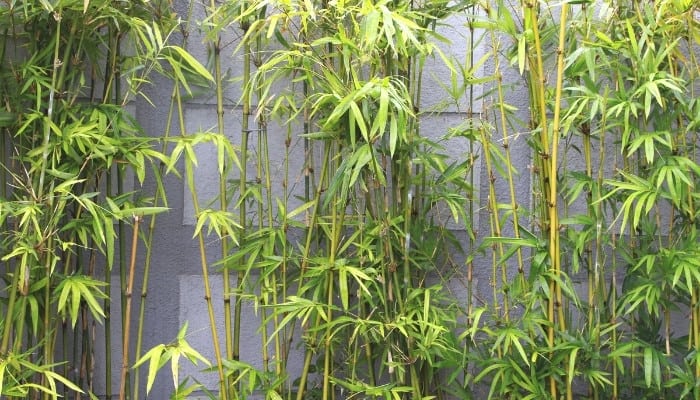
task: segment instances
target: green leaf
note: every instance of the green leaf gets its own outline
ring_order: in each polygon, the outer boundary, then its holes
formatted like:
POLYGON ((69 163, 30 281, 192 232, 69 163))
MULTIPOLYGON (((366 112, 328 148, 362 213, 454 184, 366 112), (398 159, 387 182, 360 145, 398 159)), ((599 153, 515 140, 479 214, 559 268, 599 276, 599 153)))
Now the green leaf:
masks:
MULTIPOLYGON (((161 357, 165 349, 165 345, 158 345, 144 355, 141 360, 149 360, 149 365, 147 377, 147 395, 151 390, 157 373, 162 366, 161 361, 161 357)), ((138 361, 134 367, 135 367, 141 364, 138 361)))
MULTIPOLYGON (((208 70, 196 59, 188 52, 184 49, 179 46, 167 46, 167 48, 173 51, 192 69, 198 74, 202 77, 211 82, 214 82, 214 78, 208 70)), ((171 59, 171 65, 175 62, 171 59)))
POLYGON ((518 38, 517 58, 519 71, 521 75, 525 72, 526 58, 526 35, 522 33, 518 38))
MULTIPOLYGON (((338 279, 339 289, 341 301, 343 308, 346 312, 349 308, 349 295, 347 279, 347 271, 342 264, 338 266, 338 279)), ((340 264, 337 261, 336 264, 340 264)))
POLYGON ((52 388, 53 388, 55 392, 55 381, 58 381, 66 387, 71 390, 77 393, 83 393, 85 392, 75 384, 66 378, 61 375, 47 369, 42 372, 52 384, 52 388))
POLYGON ((7 369, 8 361, 7 357, 3 357, 0 361, 0 395, 4 393, 3 391, 3 387, 5 382, 5 378, 4 377, 6 370, 7 369))
POLYGON ((571 383, 572 382, 575 375, 576 365, 576 357, 580 347, 576 347, 570 352, 569 356, 568 367, 568 371, 567 378, 569 383, 571 383))
POLYGON ((362 135, 365 141, 369 143, 371 141, 370 138, 369 133, 365 119, 359 107, 354 101, 349 104, 350 111, 355 123, 359 128, 362 135))
POLYGON ((64 278, 55 289, 58 294, 58 305, 57 310, 64 315, 68 314, 71 319, 72 326, 75 327, 78 318, 80 314, 80 304, 84 301, 92 314, 98 320, 105 317, 104 311, 95 298, 106 298, 105 294, 99 289, 100 285, 105 287, 106 283, 95 280, 87 276, 79 275, 75 275, 64 278))
POLYGON ((643 356, 644 360, 644 375, 645 383, 647 388, 651 386, 652 380, 652 376, 654 359, 652 349, 649 347, 645 347, 643 356))
POLYGON ((303 212, 314 206, 316 204, 315 200, 313 200, 305 203, 295 209, 288 214, 287 217, 288 219, 292 219, 294 218, 303 212))

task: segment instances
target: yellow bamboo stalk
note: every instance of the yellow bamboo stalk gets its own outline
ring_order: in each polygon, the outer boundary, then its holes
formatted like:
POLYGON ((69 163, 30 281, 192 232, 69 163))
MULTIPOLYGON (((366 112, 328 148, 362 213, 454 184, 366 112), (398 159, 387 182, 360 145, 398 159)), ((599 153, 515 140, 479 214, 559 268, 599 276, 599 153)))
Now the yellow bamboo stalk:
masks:
MULTIPOLYGON (((562 4, 559 25, 559 39, 557 53, 557 75, 556 79, 554 111, 552 127, 552 145, 551 156, 549 161, 550 173, 549 211, 550 255, 553 270, 556 280, 555 285, 559 327, 562 331, 566 329, 565 321, 563 317, 561 287, 558 283, 561 275, 560 241, 557 202, 558 197, 557 186, 558 143, 561 135, 561 110, 564 70, 564 49, 567 33, 566 29, 569 6, 568 2, 562 4)), ((568 400, 574 399, 571 384, 571 377, 566 378, 566 395, 568 400)))

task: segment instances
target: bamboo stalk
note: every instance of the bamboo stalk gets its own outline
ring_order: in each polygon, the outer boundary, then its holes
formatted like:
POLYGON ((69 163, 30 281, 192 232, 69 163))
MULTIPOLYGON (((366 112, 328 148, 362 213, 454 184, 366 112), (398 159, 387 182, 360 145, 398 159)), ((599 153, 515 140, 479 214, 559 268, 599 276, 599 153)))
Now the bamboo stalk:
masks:
MULTIPOLYGON (((605 150, 606 137, 607 133, 606 124, 606 115, 607 91, 603 96, 602 115, 599 132, 598 174, 595 181, 591 178, 594 186, 591 189, 592 194, 591 199, 592 204, 594 204, 593 213, 595 217, 596 229, 596 236, 594 244, 595 251, 594 278, 594 283, 596 286, 594 297, 596 309, 594 316, 597 326, 604 322, 600 316, 606 304, 605 299, 609 298, 610 293, 606 293, 606 273, 604 259, 605 256, 603 246, 603 226, 605 222, 603 218, 603 211, 600 199, 603 188, 606 155, 605 150)), ((600 346, 600 331, 596 330, 597 334, 596 339, 596 345, 600 346)), ((594 392, 594 396, 598 396, 599 389, 595 387, 594 392)), ((611 335, 615 338, 616 334, 614 330, 611 335)), ((607 305, 607 309, 611 309, 612 305, 607 305)), ((616 368, 615 364, 612 368, 616 368)))
MULTIPOLYGON (((122 329, 122 344, 124 347, 124 339, 129 337, 128 327, 130 323, 127 319, 128 315, 124 311, 130 301, 130 296, 129 291, 126 259, 126 244, 124 240, 119 240, 119 267, 120 287, 121 289, 120 294, 122 329)), ((130 388, 131 378, 128 368, 122 372, 124 381, 120 383, 120 393, 123 389, 125 395, 130 392, 130 388)), ((124 193, 124 180, 123 169, 117 166, 117 193, 124 193)), ((119 219, 118 224, 118 231, 119 238, 126 238, 126 225, 123 219, 119 219)))
MULTIPOLYGON (((51 85, 49 89, 49 96, 46 114, 49 122, 53 121, 55 106, 55 97, 59 81, 58 79, 59 69, 61 65, 61 61, 59 57, 61 30, 61 18, 59 13, 56 23, 56 30, 54 34, 54 49, 53 64, 51 78, 51 85)), ((43 123, 42 159, 41 168, 39 174, 39 181, 36 190, 36 199, 42 201, 44 192, 44 184, 48 161, 51 132, 49 123, 43 123)))
MULTIPOLYGON (((289 161, 290 157, 291 135, 291 126, 288 126, 286 132, 283 180, 282 184, 283 188, 283 195, 281 201, 285 211, 281 217, 281 222, 283 238, 281 242, 282 247, 280 251, 282 258, 280 276, 281 293, 277 289, 277 284, 273 293, 273 304, 280 304, 280 299, 286 299, 288 294, 287 289, 288 275, 287 277, 288 259, 292 258, 287 247, 288 240, 287 236, 288 220, 288 207, 290 171, 289 161)), ((278 359, 276 366, 276 372, 278 376, 288 376, 287 368, 287 364, 289 353, 288 343, 290 343, 287 332, 292 330, 285 327, 281 334, 281 340, 279 333, 275 339, 275 349, 278 359)), ((272 324, 276 332, 279 328, 279 319, 276 314, 272 324)), ((291 387, 286 387, 287 392, 291 394, 291 387)))
MULTIPOLYGON (((468 178, 472 192, 469 197, 468 206, 468 215, 472 226, 468 226, 468 256, 466 260, 467 288, 466 310, 467 326, 473 326, 474 322, 473 318, 474 308, 474 285, 473 278, 474 266, 472 254, 474 254, 475 246, 476 231, 473 225, 476 218, 474 203, 475 181, 475 174, 474 170, 475 160, 474 155, 475 153, 474 140, 470 134, 469 141, 469 169, 468 178)), ((474 69, 475 25, 475 17, 477 9, 476 3, 470 7, 471 16, 468 23, 469 37, 468 62, 470 72, 474 69)), ((462 359, 465 378, 462 384, 462 388, 466 390, 468 372, 470 365, 467 356, 472 348, 471 341, 465 338, 462 359)), ((474 85, 469 85, 469 105, 467 111, 467 117, 470 122, 470 128, 473 129, 474 125, 474 115, 473 106, 475 102, 474 85)))
MULTIPOLYGON (((202 272, 202 280, 204 287, 204 297, 207 307, 207 312, 209 319, 210 330, 219 381, 220 394, 221 400, 227 400, 229 397, 225 386, 226 378, 223 367, 223 359, 216 325, 216 321, 212 301, 211 287, 208 270, 209 266, 206 253, 206 248, 202 232, 198 232, 197 238, 200 256, 200 264, 202 272)), ((197 219, 201 214, 201 210, 194 183, 192 159, 185 159, 185 171, 187 183, 191 189, 191 195, 194 212, 197 219)), ((177 105, 179 126, 183 136, 186 133, 181 97, 179 90, 179 85, 174 85, 178 93, 175 97, 177 105)), ((236 390, 232 387, 231 390, 236 390)))
MULTIPOLYGON (((497 106, 499 114, 498 119, 500 123, 500 129, 502 136, 502 146, 504 150, 506 166, 505 170, 510 199, 510 206, 512 214, 513 235, 516 239, 520 238, 519 208, 516 198, 511 155, 510 146, 510 135, 508 135, 505 97, 503 89, 503 78, 500 65, 500 46, 494 31, 491 29, 491 43, 493 50, 494 75, 496 79, 497 96, 498 100, 497 106)), ((521 286, 521 290, 526 290, 526 280, 524 274, 524 264, 521 246, 516 249, 517 265, 517 270, 521 286)), ((473 36, 473 27, 470 32, 473 36)))
MULTIPOLYGON (((486 127, 479 128, 483 150, 483 155, 486 166, 486 173, 489 179, 488 188, 489 191, 488 200, 489 222, 492 235, 497 238, 501 238, 502 236, 500 225, 500 216, 498 212, 498 204, 495 185, 496 175, 494 171, 491 156, 491 151, 490 147, 492 144, 486 133, 486 127)), ((491 281, 494 312, 499 316, 502 312, 502 316, 507 322, 509 319, 507 293, 503 293, 503 305, 501 305, 501 299, 499 299, 498 286, 498 266, 502 263, 503 253, 502 241, 491 245, 491 281)), ((500 282, 505 283, 504 278, 500 282)), ((500 355, 500 345, 499 347, 499 357, 500 355)))
MULTIPOLYGON (((324 355, 323 357, 324 369, 322 373, 322 400, 332 400, 334 395, 330 383, 330 379, 333 372, 332 360, 333 354, 333 347, 331 341, 331 322, 334 318, 333 308, 334 294, 336 259, 336 255, 338 244, 339 228, 342 224, 345 204, 338 204, 340 198, 336 192, 329 204, 330 222, 330 238, 324 236, 326 248, 328 252, 328 269, 326 273, 325 280, 326 321, 327 327, 324 331, 322 338, 319 342, 324 344, 324 355)), ((325 144, 328 150, 330 156, 328 163, 331 171, 336 170, 339 166, 337 155, 341 153, 340 150, 341 144, 337 141, 329 142, 325 144)), ((319 181, 320 187, 329 187, 331 177, 329 174, 325 179, 319 181)), ((315 321, 314 331, 320 329, 322 322, 320 316, 315 321)))
MULTIPOLYGON (((153 214, 150 218, 146 243, 146 250, 144 258, 143 287, 142 285, 139 305, 138 324, 136 342, 134 353, 134 358, 137 360, 141 358, 143 339, 143 334, 145 323, 146 301, 148 294, 153 248, 152 244, 155 236, 156 226, 157 214, 153 214)), ((178 90, 173 86, 170 103, 168 111, 161 150, 161 153, 165 154, 171 132, 172 121, 176 107, 176 96, 180 96, 178 90)), ((194 3, 194 1, 190 1, 183 29, 183 40, 182 47, 186 48, 189 35, 189 27, 191 20, 194 3)), ((133 387, 132 400, 138 400, 140 393, 140 366, 134 367, 134 382, 133 387)), ((162 200, 167 205, 167 195, 159 189, 154 192, 153 205, 157 207, 162 200)), ((156 174, 163 176, 165 169, 165 163, 160 163, 156 174)))
MULTIPOLYGON (((264 93, 263 88, 259 86, 256 93, 258 101, 256 116, 258 147, 258 155, 256 165, 256 181, 264 185, 261 189, 261 197, 265 201, 258 201, 258 232, 267 229, 270 235, 274 235, 274 225, 270 158, 269 153, 269 138, 267 128, 266 114, 264 110, 266 106, 263 102, 264 93)), ((266 374, 271 370, 269 365, 271 358, 269 353, 268 343, 272 342, 275 350, 275 357, 278 363, 281 361, 279 333, 272 338, 269 337, 267 327, 268 315, 267 311, 271 305, 277 304, 275 292, 277 288, 277 264, 273 272, 261 271, 262 279, 260 290, 260 298, 262 306, 260 310, 261 316, 261 330, 263 370, 266 374), (271 295, 275 300, 270 300, 271 295)), ((261 35, 255 35, 255 48, 252 62, 258 68, 263 62, 263 44, 261 35)), ((276 243, 274 237, 268 245, 270 254, 275 254, 276 243)), ((273 326, 278 327, 279 319, 275 312, 271 316, 273 326)), ((261 18, 264 18, 264 12, 260 12, 261 18)))
MULTIPOLYGON (((214 72, 214 79, 216 99, 216 131, 218 135, 225 136, 224 110, 223 81, 221 63, 221 37, 217 34, 211 41, 210 45, 211 47, 214 72)), ((231 332, 233 331, 232 326, 233 322, 231 316, 231 292, 230 273, 228 268, 224 268, 222 273, 225 341, 226 355, 227 359, 235 359, 234 341, 231 332)), ((218 180, 219 192, 218 197, 220 211, 228 211, 227 185, 228 171, 227 159, 224 159, 224 165, 219 167, 219 173, 218 180)), ((234 232, 223 232, 220 239, 221 249, 221 255, 222 259, 228 257, 230 250, 230 240, 229 236, 234 232)), ((212 15, 212 23, 214 27, 218 27, 222 22, 220 17, 221 13, 217 12, 217 5, 215 0, 211 0, 209 4, 212 15)), ((230 379, 225 386, 220 388, 221 391, 228 391, 228 387, 233 383, 230 379)), ((237 330, 241 320, 236 320, 236 328, 237 330)))
MULTIPOLYGON (((251 81, 251 49, 250 40, 246 37, 245 42, 242 46, 243 50, 243 72, 242 76, 243 92, 241 101, 242 107, 241 132, 239 183, 238 189, 240 197, 238 201, 240 229, 238 233, 239 239, 239 248, 243 248, 246 241, 247 229, 247 181, 248 143, 250 131, 251 103, 251 90, 249 86, 251 81)), ((231 353, 230 357, 234 360, 240 360, 240 337, 241 313, 244 273, 246 257, 241 257, 237 275, 237 289, 233 297, 234 304, 233 333, 231 340, 231 353)), ((242 27, 245 33, 249 28, 249 22, 245 21, 242 27)), ((246 3, 241 5, 245 9, 246 3)), ((235 379, 235 375, 231 378, 235 379)))
MULTIPOLYGON (((146 250, 145 248, 143 278, 139 304, 138 323, 136 341, 134 352, 134 359, 140 359, 142 354, 143 334, 145 324, 146 302, 148 294, 153 247, 152 247, 156 229, 157 214, 153 214, 150 218, 147 236, 145 240, 146 250)), ((176 108, 176 96, 180 95, 177 88, 173 87, 169 109, 168 110, 161 151, 164 155, 170 136, 172 123, 174 112, 176 108)), ((187 12, 187 17, 181 27, 183 41, 181 46, 186 49, 189 36, 189 29, 192 18, 192 14, 194 6, 194 1, 189 1, 187 12)), ((138 400, 140 393, 140 366, 133 367, 134 373, 132 400, 138 400)), ((160 187, 154 193, 153 205, 157 207, 162 200, 167 205, 167 197, 160 187)), ((163 176, 165 169, 165 163, 160 163, 156 173, 159 178, 163 176)), ((121 99, 119 86, 121 81, 117 80, 116 84, 117 90, 116 98, 121 99)), ((105 328, 107 337, 110 338, 109 329, 105 328)), ((107 365, 111 370, 111 363, 107 360, 107 365)), ((125 95, 123 102, 126 102, 127 98, 125 95)), ((109 298, 105 303, 109 305, 109 298)), ((108 384, 108 390, 112 391, 108 384)), ((110 345, 106 345, 108 350, 110 345)), ((108 183, 108 188, 111 187, 108 183)))
POLYGON ((128 397, 129 388, 127 384, 129 364, 129 351, 130 333, 131 313, 132 297, 136 268, 136 259, 139 239, 138 237, 140 224, 142 217, 138 215, 134 215, 133 220, 132 245, 128 278, 127 284, 125 292, 126 302, 125 309, 123 309, 123 318, 124 324, 122 346, 122 358, 119 399, 124 400, 128 397))
MULTIPOLYGON (((60 76, 62 63, 59 57, 61 40, 61 22, 62 18, 60 11, 56 14, 56 30, 54 34, 53 64, 51 76, 51 86, 49 90, 49 98, 47 108, 47 120, 43 124, 42 160, 39 175, 39 182, 36 191, 37 195, 35 200, 39 202, 45 202, 49 210, 53 205, 53 190, 48 191, 51 195, 44 199, 45 174, 48 169, 49 146, 51 135, 51 129, 50 125, 54 119, 54 113, 58 104, 56 104, 56 94, 61 92, 63 85, 63 80, 60 76)), ((48 280, 44 292, 45 309, 43 318, 45 342, 43 348, 44 361, 50 366, 53 362, 53 346, 50 341, 51 318, 50 301, 52 276, 51 271, 51 254, 45 253, 40 256, 39 263, 44 266, 48 280)), ((42 237, 42 241, 46 240, 47 248, 53 248, 53 236, 42 237)), ((42 384, 46 385, 46 377, 42 376, 42 384)), ((48 394, 43 394, 44 399, 48 399, 48 394)), ((28 277, 31 271, 26 271, 28 277)), ((53 189, 53 180, 50 187, 53 189)), ((35 233, 41 235, 40 231, 35 233)), ((28 280, 26 284, 28 289, 28 280)))
MULTIPOLYGON (((559 23, 559 43, 557 51, 557 74, 555 92, 553 123, 552 124, 552 145, 549 174, 551 187, 549 200, 550 214, 549 218, 550 248, 550 257, 552 261, 554 273, 557 279, 561 279, 561 267, 559 225, 559 221, 557 205, 558 197, 557 187, 558 151, 558 143, 561 136, 561 123, 560 116, 562 105, 562 96, 564 72, 564 50, 566 42, 567 32, 567 20, 569 8, 569 3, 563 3, 562 5, 559 23)), ((573 399, 572 379, 567 377, 566 384, 566 396, 568 400, 573 399)), ((559 306, 558 320, 559 318, 559 328, 562 332, 566 330, 565 322, 561 308, 559 306)), ((556 293, 556 302, 561 306, 562 300, 561 285, 555 283, 556 293)))
MULTIPOLYGON (((106 315, 105 322, 105 392, 107 399, 111 399, 112 395, 112 342, 111 333, 112 267, 111 265, 106 268, 105 274, 106 284, 106 297, 103 307, 106 315)), ((117 32, 116 35, 110 26, 109 33, 109 45, 105 76, 107 80, 104 85, 103 94, 103 103, 106 104, 110 103, 111 96, 111 88, 114 81, 115 89, 115 99, 119 99, 120 93, 120 78, 118 75, 117 61, 120 49, 120 43, 117 32)), ((117 190, 118 194, 123 194, 123 175, 119 172, 121 168, 117 166, 117 190)), ((106 193, 111 196, 112 186, 112 171, 107 171, 106 193)), ((123 240, 120 240, 120 271, 124 270, 123 266, 124 254, 123 240)), ((118 225, 120 232, 120 238, 125 238, 123 221, 119 220, 118 225)), ((121 305, 121 310, 124 311, 124 303, 122 300, 121 305)), ((124 319, 122 313, 122 327, 124 326, 124 319)), ((122 328, 122 338, 124 337, 125 332, 122 328)))
MULTIPOLYGON (((533 102, 536 106, 533 112, 540 131, 538 135, 540 150, 538 157, 541 166, 540 171, 542 175, 543 194, 545 201, 543 226, 549 238, 549 254, 553 273, 558 277, 559 271, 558 236, 558 227, 556 203, 556 191, 551 189, 556 178, 552 176, 552 172, 556 172, 556 163, 550 162, 549 126, 545 101, 545 90, 546 84, 539 26, 539 6, 534 2, 524 1, 523 8, 527 27, 531 29, 535 54, 534 61, 534 68, 531 68, 530 93, 534 98, 533 102)), ((547 317, 548 321, 547 334, 547 341, 550 352, 554 352, 554 339, 556 319, 557 285, 554 279, 549 279, 549 298, 547 304, 547 317)), ((558 396, 557 382, 553 375, 549 379, 549 395, 555 400, 558 396)), ((558 131, 553 129, 553 135, 558 135, 558 131)))
MULTIPOLYGON (((105 358, 104 362, 105 380, 105 396, 107 400, 112 400, 112 335, 111 312, 112 290, 112 266, 108 266, 105 270, 105 298, 103 302, 103 309, 105 313, 104 328, 104 344, 105 358)), ((107 196, 111 196, 112 180, 112 173, 107 171, 106 178, 106 190, 107 196)), ((64 329, 64 342, 66 339, 66 329, 64 329)), ((64 321, 64 326, 66 325, 64 321)))
MULTIPOLYGON (((316 223, 321 206, 321 196, 323 192, 323 185, 319 184, 316 189, 316 192, 313 200, 315 204, 312 216, 308 222, 308 228, 303 248, 302 263, 299 277, 297 279, 299 283, 297 289, 297 294, 301 291, 305 278, 305 272, 308 267, 308 263, 310 258, 311 244, 316 223)), ((315 344, 312 337, 306 347, 303 366, 299 379, 296 400, 304 400, 307 382, 310 371, 311 363, 314 352, 313 348, 315 344)), ((322 182, 327 174, 327 171, 330 158, 330 146, 326 146, 319 176, 319 181, 322 182)), ((318 325, 321 317, 317 314, 314 324, 318 325)), ((306 327, 301 328, 306 330, 306 327)))

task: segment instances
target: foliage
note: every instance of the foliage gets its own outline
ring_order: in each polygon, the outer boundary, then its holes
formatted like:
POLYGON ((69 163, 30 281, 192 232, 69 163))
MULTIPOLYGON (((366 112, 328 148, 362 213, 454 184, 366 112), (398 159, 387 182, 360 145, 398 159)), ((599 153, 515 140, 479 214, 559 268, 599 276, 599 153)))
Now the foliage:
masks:
MULTIPOLYGON (((129 112, 132 103, 155 74, 163 74, 186 86, 184 79, 190 75, 192 84, 211 77, 204 67, 169 38, 178 25, 167 2, 59 1, 5 1, 0 6, 0 82, 2 138, 0 142, 0 219, 2 234, 0 250, 5 288, 2 299, 2 339, 0 345, 0 394, 4 397, 55 398, 73 393, 92 393, 96 374, 103 374, 107 383, 107 396, 111 396, 111 346, 110 297, 122 298, 122 309, 130 303, 134 279, 135 258, 126 256, 127 246, 137 249, 139 220, 165 210, 146 195, 124 189, 124 182, 130 174, 142 185, 148 173, 160 184, 159 163, 169 163, 169 157, 158 149, 160 138, 148 136, 129 112), (105 320, 105 340, 94 343, 93 324, 105 320), (121 296, 111 289, 111 276, 122 275, 121 296), (93 356, 96 350, 107 355, 106 364, 95 367, 93 356), (134 227, 131 242, 126 232, 130 222, 134 227)), ((130 365, 127 351, 121 387, 122 397, 128 389, 126 378, 130 365)), ((123 346, 129 349, 129 326, 127 322, 122 327, 123 346)), ((130 313, 125 311, 125 322, 130 320, 130 313)))
MULTIPOLYGON (((283 2, 271 0, 189 2, 187 22, 178 22, 169 2, 62 1, 12 2, 0 7, 3 30, 0 126, 4 133, 2 156, 1 248, 7 284, 0 351, 0 393, 9 396, 53 396, 92 390, 90 323, 102 320, 110 333, 111 271, 119 267, 123 319, 120 398, 151 391, 158 371, 170 363, 175 399, 197 392, 220 398, 312 399, 351 398, 422 399, 699 398, 700 290, 696 187, 700 174, 697 150, 700 28, 697 5, 687 0, 639 1, 620 0, 551 2, 366 0, 283 2), (155 215, 167 204, 161 181, 166 171, 180 174, 191 191, 214 360, 207 361, 187 342, 184 327, 173 341, 141 353, 144 300, 137 319, 130 314, 135 279, 142 280, 145 299, 155 215), (125 109, 157 72, 174 82, 169 120, 177 121, 180 138, 148 136, 125 109), (209 92, 215 98, 216 126, 209 131, 187 133, 183 100, 209 92), (205 200, 196 192, 197 145, 215 148, 218 196, 205 200), (252 303, 259 320, 261 366, 240 358, 242 310, 252 303), (430 64, 448 70, 444 103, 430 109, 422 102, 430 64), (210 57, 205 68, 172 39, 178 27, 186 43, 193 22, 198 22, 210 57), (217 389, 179 378, 181 357, 202 362, 219 378, 217 389), (433 132, 424 124, 448 106, 461 120, 445 132, 433 132), (155 181, 153 197, 123 189, 125 175, 155 181), (233 109, 241 123, 235 133, 225 118, 229 85, 242 93, 233 109), (240 56, 240 75, 230 80, 223 66, 233 47, 240 56), (225 288, 221 299, 213 298, 209 273, 219 267, 225 288), (463 43, 451 43, 439 33, 444 26, 461 31, 463 43), (462 61, 443 51, 446 44, 468 48, 462 61), (138 323, 134 360, 130 358, 130 321, 138 323), (217 325, 214 301, 224 303, 224 330, 217 325), (518 169, 515 152, 530 155, 530 169, 518 169), (509 94, 524 88, 526 104, 514 104, 509 94), (213 238, 221 247, 214 260, 205 243, 213 238), (135 264, 139 250, 147 254, 142 276, 135 264), (475 283, 476 271, 488 271, 489 285, 475 283), (519 198, 525 181, 532 184, 530 199, 519 198), (301 366, 290 365, 295 347, 301 350, 301 366), (204 9, 202 21, 192 21, 194 6, 204 9), (147 367, 145 388, 140 388, 138 370, 147 367), (271 148, 283 148, 282 160, 272 160, 271 148), (301 170, 294 170, 295 157, 303 159, 301 170), (468 149, 456 158, 451 148, 468 149), (476 60, 477 48, 488 50, 476 60)), ((105 337, 107 391, 111 390, 110 334, 105 337)))

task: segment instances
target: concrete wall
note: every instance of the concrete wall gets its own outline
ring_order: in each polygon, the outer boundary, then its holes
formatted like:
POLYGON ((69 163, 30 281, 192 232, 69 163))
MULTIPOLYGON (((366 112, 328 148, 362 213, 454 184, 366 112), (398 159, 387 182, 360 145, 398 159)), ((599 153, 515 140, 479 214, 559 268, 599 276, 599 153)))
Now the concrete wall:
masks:
MULTIPOLYGON (((190 343, 204 355, 213 360, 211 340, 202 284, 198 244, 192 239, 194 218, 189 190, 180 179, 170 175, 166 180, 170 211, 158 218, 153 252, 152 269, 147 300, 147 322, 144 349, 173 340, 183 323, 188 322, 190 343)), ((156 106, 151 106, 142 100, 137 100, 136 115, 146 131, 153 135, 162 135, 165 129, 172 86, 165 80, 157 80, 146 93, 156 106)), ((518 201, 524 206, 528 205, 531 196, 529 171, 530 153, 524 134, 510 138, 513 163, 519 174, 516 181, 518 201)), ((204 96, 186 103, 186 122, 188 133, 210 130, 216 125, 216 117, 213 98, 204 96)), ((438 136, 464 120, 468 105, 463 98, 459 103, 423 119, 424 134, 438 136)), ((203 201, 214 196, 218 186, 218 178, 210 148, 202 147, 198 149, 199 167, 196 172, 196 188, 203 201)), ((422 110, 427 110, 444 101, 446 96, 436 81, 450 82, 449 70, 434 59, 427 68, 422 110)), ((244 313, 242 355, 244 361, 259 364, 260 337, 257 332, 258 321, 251 306, 244 313)), ((453 46, 443 46, 446 53, 464 60, 466 47, 464 21, 454 18, 451 27, 441 28, 441 33, 453 41, 453 46)), ((226 129, 231 140, 236 142, 240 128, 241 110, 234 105, 240 93, 240 87, 233 83, 226 91, 226 95, 231 101, 226 108, 226 129)), ((479 179, 477 208, 482 208, 482 214, 478 221, 478 235, 483 236, 489 232, 488 221, 484 206, 487 202, 487 177, 479 159, 475 174, 479 179)), ((150 398, 165 399, 173 391, 169 371, 165 370, 157 379, 150 398)), ((527 100, 525 87, 515 86, 507 94, 508 102, 519 108, 523 119, 527 116, 527 100)), ((235 46, 227 46, 224 55, 224 68, 234 76, 240 74, 241 57, 230 53, 235 46)), ((476 266, 477 292, 488 298, 490 269, 476 266)), ((193 30, 188 48, 205 63, 207 58, 201 34, 193 30)), ((198 372, 201 367, 185 367, 180 376, 191 374, 209 387, 216 387, 216 374, 202 374, 198 372)), ((214 274, 213 287, 217 313, 221 319, 223 306, 221 299, 222 285, 220 276, 214 274)), ((272 139, 272 158, 281 164, 284 152, 282 136, 278 140, 272 139)), ((207 243, 210 264, 215 262, 220 249, 218 243, 213 240, 207 243)), ((453 157, 467 157, 467 144, 450 145, 450 151, 453 157)), ((474 106, 475 110, 493 113, 488 107, 491 99, 487 98, 474 106)), ((496 180, 498 193, 505 196, 508 192, 505 181, 496 180)), ((301 176, 302 165, 298 162, 292 162, 293 176, 301 176)), ((485 76, 493 73, 493 65, 487 62, 481 74, 485 76)), ((284 134, 280 127, 273 127, 270 131, 271 138, 284 134)), ((512 73, 505 77, 506 81, 518 82, 522 78, 512 73)), ((231 42, 240 33, 232 29, 228 34, 231 42)), ((143 191, 152 191, 152 182, 147 182, 143 191)), ((479 49, 476 59, 489 49, 484 47, 479 49)), ((223 324, 220 320, 218 327, 222 340, 223 324)), ((199 19, 203 16, 203 10, 194 10, 199 19)), ((113 304, 113 313, 118 313, 118 304, 113 304)), ((114 336, 113 343, 119 343, 119 337, 114 336)), ((485 88, 476 87, 478 94, 485 88)), ((300 147, 297 139, 292 146, 300 147)), ((140 281, 135 290, 140 291, 140 281)))

